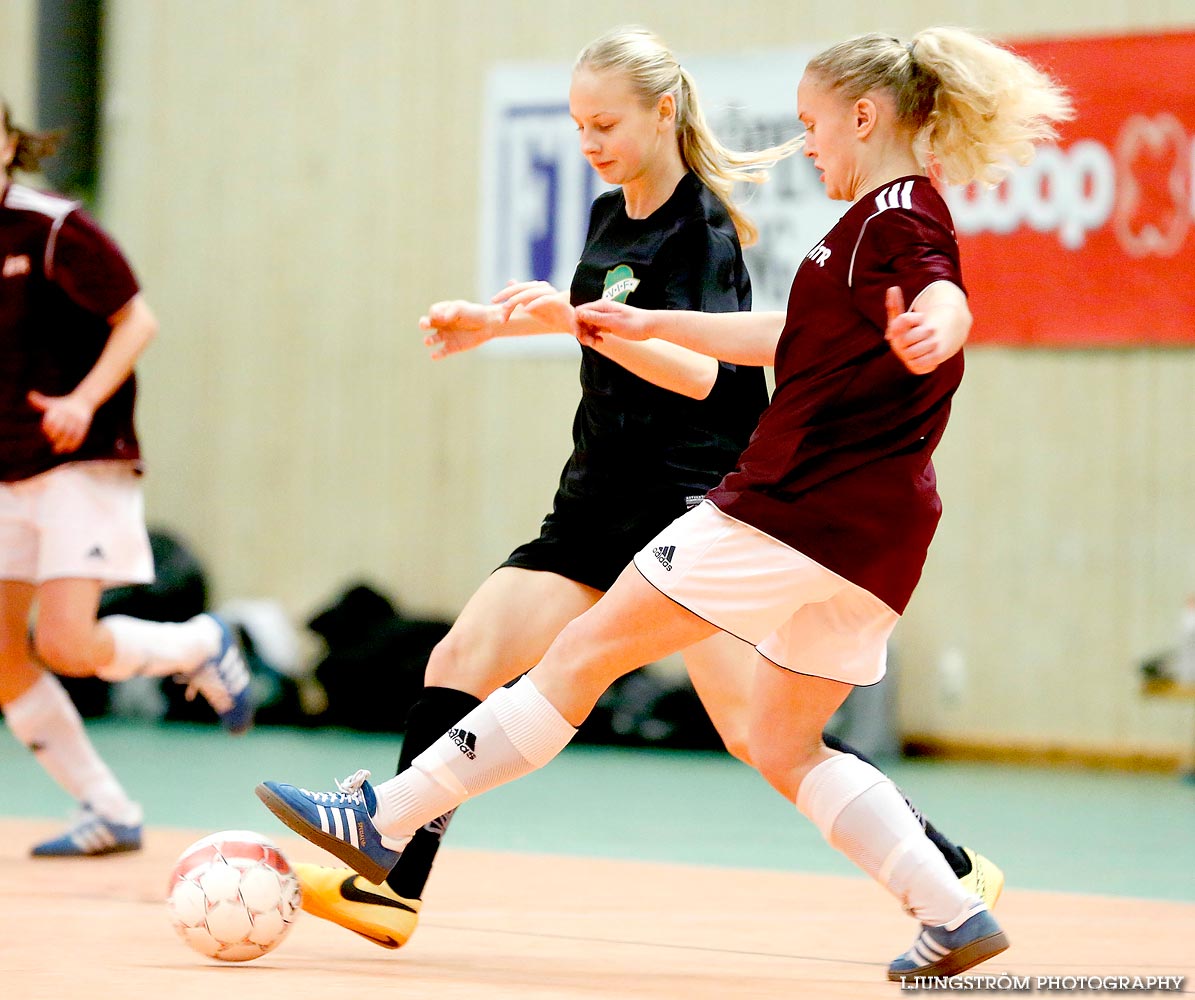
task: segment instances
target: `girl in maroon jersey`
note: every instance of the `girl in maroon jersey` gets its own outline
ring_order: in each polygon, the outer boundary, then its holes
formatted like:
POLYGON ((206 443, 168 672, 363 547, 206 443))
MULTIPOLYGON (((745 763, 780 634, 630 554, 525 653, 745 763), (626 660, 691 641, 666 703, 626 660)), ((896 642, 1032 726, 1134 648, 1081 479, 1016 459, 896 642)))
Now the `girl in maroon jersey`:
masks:
POLYGON ((884 674, 886 641, 912 593, 941 510, 930 456, 944 430, 971 322, 949 212, 928 177, 930 166, 948 182, 998 180, 1009 157, 1025 161, 1071 109, 1060 89, 1024 60, 963 30, 938 28, 921 32, 908 44, 880 34, 857 37, 826 50, 809 63, 798 89, 798 115, 806 130, 805 147, 832 197, 853 205, 800 265, 785 315, 644 310, 605 300, 576 308, 578 334, 593 344, 608 338, 667 341, 741 365, 775 364, 777 388, 737 466, 699 507, 679 518, 644 547, 600 601, 566 627, 525 679, 491 695, 396 777, 373 788, 361 771, 327 794, 266 782, 263 797, 292 826, 366 873, 389 866, 418 827, 469 797, 542 766, 564 747, 607 686, 622 674, 721 631, 746 639, 759 651, 748 744, 752 762, 845 855, 894 894, 922 926, 913 947, 889 966, 889 978, 956 974, 1005 950, 1007 939, 980 899, 962 888, 886 777, 856 757, 831 751, 821 741, 823 727, 854 685, 875 683, 884 674))
POLYGON ((179 675, 211 702, 229 729, 244 729, 251 719, 247 671, 227 625, 208 615, 175 625, 117 616, 95 620, 104 586, 150 582, 154 575, 139 483, 140 455, 134 424, 134 363, 157 332, 157 323, 118 247, 74 202, 10 181, 15 170, 34 171, 56 145, 56 137, 16 128, 2 101, 0 145, 5 170, 0 185, 0 577, 0 707, 10 731, 81 806, 67 832, 34 848, 36 856, 90 856, 140 848, 142 813, 97 754, 67 693, 43 664, 60 673, 119 681, 135 675, 179 675), (37 606, 33 656, 28 634, 33 606, 37 606))

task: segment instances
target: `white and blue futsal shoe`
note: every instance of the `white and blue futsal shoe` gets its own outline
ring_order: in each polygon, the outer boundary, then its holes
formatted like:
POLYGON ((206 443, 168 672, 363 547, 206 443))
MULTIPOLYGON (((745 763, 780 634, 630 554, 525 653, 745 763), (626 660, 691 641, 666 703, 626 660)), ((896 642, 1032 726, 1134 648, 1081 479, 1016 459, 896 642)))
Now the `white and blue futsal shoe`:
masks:
POLYGON ((948 977, 958 974, 1006 950, 1009 945, 1008 939, 988 910, 980 903, 960 926, 950 932, 943 926, 922 925, 922 930, 910 949, 889 965, 888 977, 890 981, 907 983, 917 978, 948 977))
POLYGON ((116 823, 101 816, 85 803, 61 835, 36 845, 30 850, 33 857, 65 858, 70 857, 93 857, 141 850, 142 845, 142 827, 141 823, 128 825, 116 823))
POLYGON ((218 615, 206 614, 220 629, 221 640, 217 652, 192 672, 181 679, 187 683, 186 698, 191 701, 198 692, 212 705, 225 729, 234 734, 245 733, 252 725, 256 708, 252 694, 250 673, 232 628, 218 615))
POLYGON ((389 840, 378 831, 372 820, 377 808, 376 794, 368 781, 370 771, 359 770, 343 781, 337 781, 337 792, 313 792, 293 785, 269 781, 258 784, 256 795, 285 825, 309 841, 327 850, 374 884, 381 884, 399 859, 402 845, 389 840))

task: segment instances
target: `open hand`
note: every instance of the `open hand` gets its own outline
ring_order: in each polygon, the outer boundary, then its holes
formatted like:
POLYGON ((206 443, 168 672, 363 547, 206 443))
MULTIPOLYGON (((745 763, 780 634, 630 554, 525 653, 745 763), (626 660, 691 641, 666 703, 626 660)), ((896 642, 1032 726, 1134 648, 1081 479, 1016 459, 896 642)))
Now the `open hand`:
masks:
POLYGON ((521 309, 522 314, 531 318, 541 325, 545 331, 567 333, 573 329, 573 308, 566 292, 560 291, 547 281, 526 281, 510 283, 490 300, 499 308, 502 322, 508 321, 516 309, 521 309))
POLYGON ((491 307, 462 300, 453 300, 434 303, 419 321, 420 328, 428 332, 423 339, 424 345, 431 349, 431 358, 435 360, 478 347, 494 336, 493 325, 496 318, 495 312, 491 307))

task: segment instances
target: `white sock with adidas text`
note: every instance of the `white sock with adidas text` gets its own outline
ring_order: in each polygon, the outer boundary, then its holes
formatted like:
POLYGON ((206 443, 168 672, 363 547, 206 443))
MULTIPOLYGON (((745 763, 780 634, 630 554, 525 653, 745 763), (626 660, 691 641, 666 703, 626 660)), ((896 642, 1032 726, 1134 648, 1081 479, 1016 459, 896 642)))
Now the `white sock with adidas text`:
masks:
POLYGON ((204 614, 181 623, 164 623, 147 621, 123 615, 113 615, 101 619, 100 624, 106 627, 113 637, 115 652, 112 661, 97 670, 97 676, 113 683, 137 676, 159 677, 190 673, 219 650, 221 631, 215 620, 204 614))
POLYGON ((78 710, 56 676, 46 673, 24 693, 4 707, 5 722, 15 738, 34 753, 44 769, 65 791, 78 801, 90 805, 94 811, 106 819, 125 825, 135 825, 142 821, 142 808, 131 800, 113 773, 96 751, 87 734, 78 710))
POLYGON ((411 836, 418 828, 460 804, 463 800, 532 772, 553 759, 571 740, 577 732, 538 690, 527 676, 509 688, 499 688, 434 744, 414 759, 410 768, 375 788, 378 804, 373 824, 385 835, 397 839, 411 836))
POLYGON ((828 842, 899 899, 906 911, 924 924, 956 926, 981 904, 977 896, 968 894, 925 832, 892 782, 875 768, 850 754, 837 754, 814 767, 803 780, 797 796, 797 808, 813 821, 828 842))

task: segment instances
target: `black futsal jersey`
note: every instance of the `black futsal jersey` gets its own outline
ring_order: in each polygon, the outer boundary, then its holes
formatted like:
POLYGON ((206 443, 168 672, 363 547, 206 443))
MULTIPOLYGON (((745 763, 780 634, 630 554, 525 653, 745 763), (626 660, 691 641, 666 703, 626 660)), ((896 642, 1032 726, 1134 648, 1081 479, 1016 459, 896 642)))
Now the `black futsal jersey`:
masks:
MULTIPOLYGON (((638 549, 721 480, 746 445, 768 398, 762 368, 720 363, 716 382, 706 399, 698 400, 651 384, 591 348, 582 348, 581 399, 573 423, 573 452, 563 470, 551 514, 545 519, 539 538, 515 551, 504 565, 555 572, 599 589, 606 590, 638 549)), ((570 289, 573 306, 608 297, 640 308, 726 312, 750 309, 750 283, 735 229, 723 203, 691 172, 682 178, 670 198, 646 219, 629 218, 621 189, 599 195, 592 208, 586 243, 570 289)))

